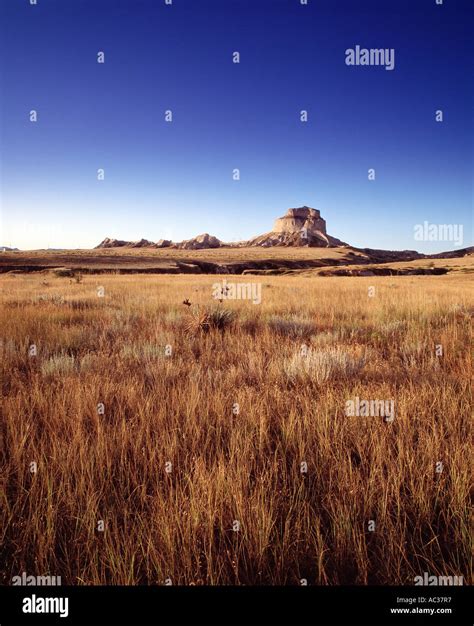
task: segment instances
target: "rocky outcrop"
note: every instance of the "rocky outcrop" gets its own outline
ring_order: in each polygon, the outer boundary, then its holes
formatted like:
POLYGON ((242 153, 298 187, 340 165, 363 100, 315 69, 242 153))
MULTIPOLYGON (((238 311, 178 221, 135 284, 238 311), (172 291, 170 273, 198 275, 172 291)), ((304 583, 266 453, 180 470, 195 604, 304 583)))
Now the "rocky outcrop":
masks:
POLYGON ((106 237, 97 247, 96 245, 96 249, 105 248, 127 247, 131 246, 133 242, 130 242, 106 237))
POLYGON ((222 243, 219 239, 207 233, 205 233, 196 237, 182 242, 177 244, 177 248, 181 249, 194 250, 214 248, 218 248, 221 247, 222 243))
POLYGON ((284 216, 276 219, 274 223, 273 232, 278 233, 299 233, 303 230, 314 233, 319 233, 326 236, 326 224, 325 220, 321 218, 319 210, 305 206, 300 208, 290 208, 284 216))
POLYGON ((205 233, 194 238, 177 243, 174 243, 170 240, 161 239, 155 243, 145 239, 135 242, 119 240, 111 238, 105 238, 95 249, 106 248, 116 248, 120 247, 141 248, 166 248, 171 247, 180 249, 195 250, 221 247, 223 244, 219 239, 207 233, 205 233))
POLYGON ((113 248, 124 247, 139 248, 154 247, 155 244, 145 239, 142 239, 136 242, 129 241, 125 241, 112 238, 105 238, 95 249, 106 248, 113 248))
POLYGON ((130 244, 130 247, 137 248, 152 247, 156 244, 145 239, 141 239, 140 241, 136 242, 130 244))
POLYGON ((290 208, 284 216, 276 220, 272 231, 249 240, 248 245, 253 246, 273 247, 274 246, 298 246, 321 247, 336 247, 348 245, 342 241, 327 234, 326 229, 326 222, 321 216, 319 210, 305 206, 298 208, 290 208))

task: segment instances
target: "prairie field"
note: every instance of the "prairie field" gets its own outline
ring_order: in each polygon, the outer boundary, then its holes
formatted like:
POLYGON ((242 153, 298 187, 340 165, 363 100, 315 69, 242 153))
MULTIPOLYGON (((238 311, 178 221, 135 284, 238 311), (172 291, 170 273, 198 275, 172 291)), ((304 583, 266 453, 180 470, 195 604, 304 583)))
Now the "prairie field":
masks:
POLYGON ((0 583, 7 584, 20 573, 61 576, 63 584, 283 585, 412 584, 418 575, 463 576, 465 584, 472 582, 470 490, 472 473, 471 319, 474 310, 473 285, 469 275, 374 277, 151 275, 90 275, 71 277, 41 273, 1 275, 1 429, 0 583), (247 293, 259 298, 213 299, 214 284, 224 280, 248 284, 247 293), (350 414, 349 404, 371 403, 369 413, 350 414))

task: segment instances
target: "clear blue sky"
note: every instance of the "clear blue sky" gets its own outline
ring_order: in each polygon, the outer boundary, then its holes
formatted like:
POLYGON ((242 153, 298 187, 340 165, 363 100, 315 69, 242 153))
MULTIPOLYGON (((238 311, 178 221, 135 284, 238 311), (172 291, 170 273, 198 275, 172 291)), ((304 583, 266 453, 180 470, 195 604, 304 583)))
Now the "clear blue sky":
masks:
POLYGON ((0 243, 25 249, 47 247, 93 247, 106 236, 128 239, 185 239, 207 231, 227 241, 247 238, 270 230, 274 219, 291 207, 306 205, 321 209, 330 233, 356 246, 435 252, 456 247, 449 242, 424 243, 414 240, 414 226, 421 222, 464 224, 464 247, 472 243, 474 1, 447 0, 439 7, 434 0, 311 0, 303 7, 298 0, 174 0, 170 7, 162 0, 39 0, 35 7, 26 0, 0 0, 1 7, 2 135, 2 215, 0 243), (395 70, 389 72, 382 67, 350 67, 345 64, 345 50, 356 46, 395 49, 395 70), (164 111, 173 110, 173 123, 165 123, 164 111), (301 123, 298 112, 308 110, 309 122, 301 123), (38 110, 38 122, 30 123, 28 112, 38 110), (444 121, 437 124, 434 111, 443 109, 444 121), (241 64, 232 63, 232 52, 240 51, 241 64), (232 169, 240 168, 241 181, 232 180, 232 169), (97 51, 105 52, 105 64, 97 64, 97 51), (97 181, 97 168, 105 169, 105 181, 97 181), (376 181, 368 181, 368 168, 375 168, 376 181))

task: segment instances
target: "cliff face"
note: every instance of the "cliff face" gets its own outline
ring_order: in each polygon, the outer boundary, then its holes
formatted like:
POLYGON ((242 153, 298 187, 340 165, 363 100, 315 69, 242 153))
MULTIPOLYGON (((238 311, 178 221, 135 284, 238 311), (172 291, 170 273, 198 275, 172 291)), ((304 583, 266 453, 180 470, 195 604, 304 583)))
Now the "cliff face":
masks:
POLYGON ((249 241, 249 245, 269 247, 270 246, 298 246, 321 247, 336 247, 346 245, 344 242, 327 234, 325 220, 321 218, 319 210, 305 206, 298 208, 290 208, 283 217, 278 218, 274 224, 273 230, 249 241))
POLYGON ((320 211, 312 208, 306 207, 288 209, 287 213, 283 217, 276 219, 272 232, 280 233, 290 233, 301 232, 304 228, 310 233, 317 232, 326 235, 326 221, 320 217, 320 211))

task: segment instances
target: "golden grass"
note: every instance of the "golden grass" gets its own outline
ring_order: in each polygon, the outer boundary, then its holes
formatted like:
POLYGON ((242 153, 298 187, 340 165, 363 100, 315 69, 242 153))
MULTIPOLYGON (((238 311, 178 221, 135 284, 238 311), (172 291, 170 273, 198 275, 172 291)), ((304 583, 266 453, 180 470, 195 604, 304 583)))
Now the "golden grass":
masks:
MULTIPOLYGON (((259 306, 245 300, 216 303, 211 296, 216 276, 85 276, 82 281, 35 275, 1 276, 3 294, 1 360, 3 404, 1 427, 1 581, 8 583, 17 574, 61 575, 63 584, 163 584, 167 578, 175 584, 299 584, 303 578, 310 584, 411 584, 421 574, 460 575, 471 581, 469 510, 470 464, 470 320, 473 309, 472 285, 466 276, 366 278, 265 277, 259 306), (345 412, 346 401, 354 398, 395 400, 395 419, 390 424, 380 417, 348 417, 345 412), (216 306, 232 312, 227 323, 201 328, 196 310, 208 315, 216 306), (436 356, 436 345, 442 345, 444 356, 436 356), (368 297, 368 287, 375 286, 375 297, 368 297), (97 530, 102 519, 106 530, 97 530)), ((244 276, 234 281, 259 282, 259 278, 244 276)))

